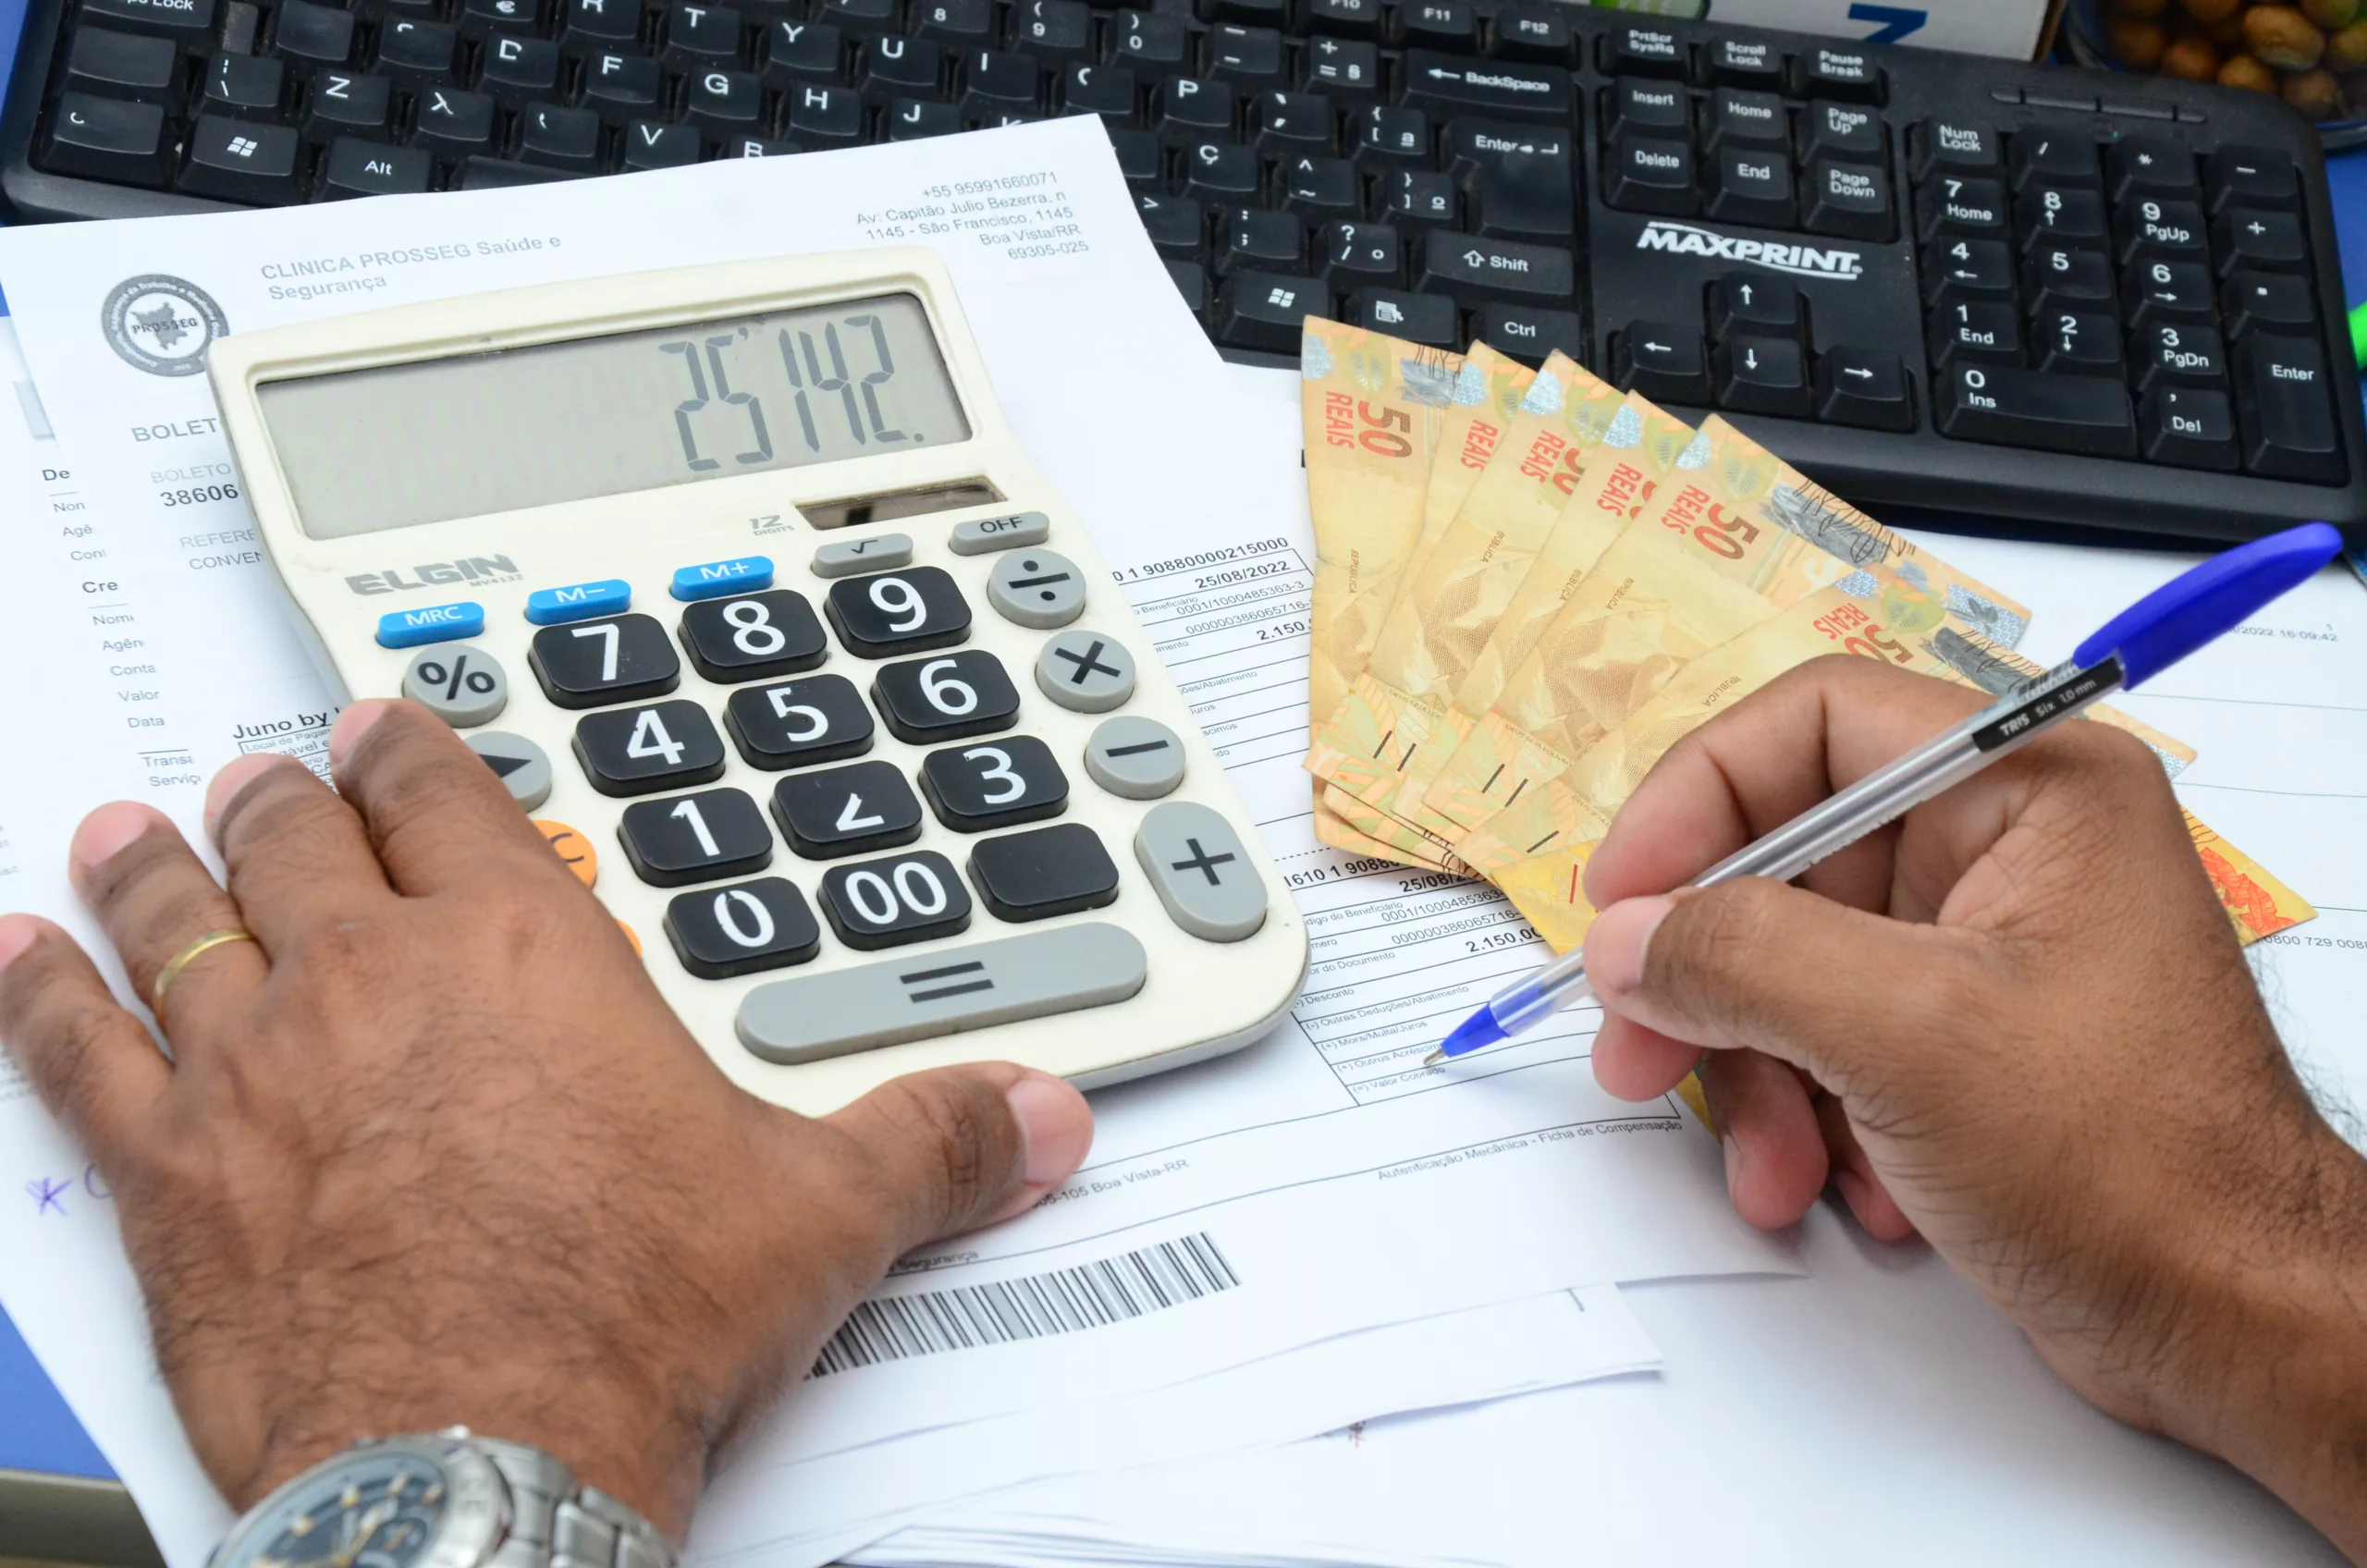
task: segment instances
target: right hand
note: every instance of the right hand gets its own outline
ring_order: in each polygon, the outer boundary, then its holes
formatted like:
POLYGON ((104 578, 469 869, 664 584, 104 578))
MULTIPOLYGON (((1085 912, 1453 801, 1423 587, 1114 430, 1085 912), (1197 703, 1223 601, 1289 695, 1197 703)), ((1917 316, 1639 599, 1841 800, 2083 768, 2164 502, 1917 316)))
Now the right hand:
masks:
POLYGON ((2358 1558, 2367 1543, 2367 1167, 2323 1121, 2285 1055, 2156 758, 2131 736, 2093 722, 2069 723, 1785 886, 1758 878, 1665 896, 1725 855, 1979 709, 1980 692, 1838 656, 1795 670, 1674 746, 1623 808, 1586 875, 1599 915, 1586 941, 1586 969, 1607 1014, 1592 1056, 1602 1085, 1630 1099, 1664 1094, 1699 1061, 1737 1210, 1763 1227, 1797 1220, 1831 1179, 1868 1231, 1892 1240, 1920 1232, 2022 1329, 2048 1365, 2090 1400, 2122 1418, 2220 1453, 2266 1481, 2358 1558))

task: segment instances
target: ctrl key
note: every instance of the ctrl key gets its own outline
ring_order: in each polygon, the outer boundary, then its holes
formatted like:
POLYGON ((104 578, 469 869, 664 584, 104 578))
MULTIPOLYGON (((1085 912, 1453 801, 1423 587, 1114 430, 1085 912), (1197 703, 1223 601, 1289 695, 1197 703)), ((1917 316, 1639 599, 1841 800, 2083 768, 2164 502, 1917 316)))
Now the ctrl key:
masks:
POLYGON ((41 161, 42 166, 53 173, 150 187, 163 187, 168 176, 164 107, 155 104, 108 100, 80 92, 62 93, 52 113, 41 161))

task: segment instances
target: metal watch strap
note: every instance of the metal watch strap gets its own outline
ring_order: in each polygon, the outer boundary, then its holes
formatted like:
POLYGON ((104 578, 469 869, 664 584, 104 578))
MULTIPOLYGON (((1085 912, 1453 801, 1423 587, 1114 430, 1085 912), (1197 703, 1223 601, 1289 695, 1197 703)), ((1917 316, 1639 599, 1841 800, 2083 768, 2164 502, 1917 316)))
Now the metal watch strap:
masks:
POLYGON ((593 1487, 578 1486, 569 1467, 539 1450, 472 1433, 460 1439, 479 1450, 499 1471, 510 1493, 512 1504, 509 1534, 484 1568, 677 1568, 674 1547, 633 1509, 593 1487))

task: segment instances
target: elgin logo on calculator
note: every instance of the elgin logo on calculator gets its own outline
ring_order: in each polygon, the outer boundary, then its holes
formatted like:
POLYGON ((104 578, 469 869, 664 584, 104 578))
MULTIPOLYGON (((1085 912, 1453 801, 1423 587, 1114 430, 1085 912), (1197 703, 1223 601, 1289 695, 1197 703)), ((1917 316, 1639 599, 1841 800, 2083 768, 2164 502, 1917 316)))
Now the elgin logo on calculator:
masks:
POLYGON ((372 312, 223 339, 208 366, 262 535, 295 609, 347 695, 404 695, 448 721, 630 936, 656 984, 726 1072, 761 1096, 816 1112, 901 1072, 959 1060, 1008 1058, 1095 1085, 1236 1049, 1278 1023, 1306 971, 1306 931, 1262 844, 1082 525, 1012 438, 939 261, 926 250, 887 250, 583 280, 372 312), (388 559, 469 561, 463 582, 383 593, 388 559))

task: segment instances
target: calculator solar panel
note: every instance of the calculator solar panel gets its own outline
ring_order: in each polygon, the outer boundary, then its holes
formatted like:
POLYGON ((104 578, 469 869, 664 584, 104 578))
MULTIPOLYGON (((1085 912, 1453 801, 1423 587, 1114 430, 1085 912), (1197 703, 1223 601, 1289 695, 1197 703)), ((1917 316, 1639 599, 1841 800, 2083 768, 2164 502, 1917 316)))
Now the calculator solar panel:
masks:
POLYGON ((1717 410, 1852 499, 1975 511, 2093 528, 2233 540, 2313 518, 2367 527, 2367 441, 2352 386, 2323 156, 2306 122, 2267 95, 1569 6, 1438 0, 34 0, 5 116, 0 181, 18 211, 37 217, 109 216, 517 183, 946 134, 1065 113, 1103 118, 1155 245, 1211 337, 1234 358, 1286 363, 1309 312, 1448 347, 1478 338, 1532 362, 1554 348, 1679 410, 1717 410))

